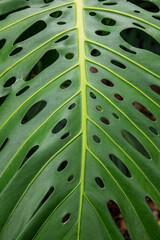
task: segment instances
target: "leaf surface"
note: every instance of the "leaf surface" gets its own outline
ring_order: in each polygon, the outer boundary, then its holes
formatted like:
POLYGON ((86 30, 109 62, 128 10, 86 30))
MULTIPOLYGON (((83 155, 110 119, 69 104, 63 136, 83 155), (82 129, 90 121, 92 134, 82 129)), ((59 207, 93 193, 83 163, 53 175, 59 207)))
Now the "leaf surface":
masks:
POLYGON ((44 239, 67 240, 89 240, 93 239, 104 240, 119 240, 124 239, 121 227, 116 225, 117 221, 111 210, 112 205, 118 209, 120 218, 125 220, 127 237, 133 240, 159 240, 160 228, 146 201, 149 196, 159 209, 160 205, 160 156, 159 152, 160 114, 159 108, 160 78, 159 62, 160 58, 160 17, 159 10, 160 4, 158 0, 152 1, 117 0, 113 1, 93 0, 77 0, 73 1, 65 0, 1 0, 0 5, 0 152, 0 240, 26 240, 31 239, 40 240, 44 239))

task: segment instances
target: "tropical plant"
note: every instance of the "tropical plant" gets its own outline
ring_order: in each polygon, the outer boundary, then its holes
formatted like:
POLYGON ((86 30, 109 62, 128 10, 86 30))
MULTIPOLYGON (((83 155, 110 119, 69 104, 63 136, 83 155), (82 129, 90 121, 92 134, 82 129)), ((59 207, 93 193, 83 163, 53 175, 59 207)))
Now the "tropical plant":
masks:
POLYGON ((158 240, 160 235, 160 228, 154 216, 147 203, 147 199, 152 200, 156 206, 160 208, 160 173, 159 134, 160 130, 159 119, 160 70, 159 66, 160 54, 160 25, 159 0, 142 1, 137 0, 0 0, 0 7, 0 109, 0 222, 0 240, 28 240, 32 239, 41 240, 105 240, 109 239, 118 240, 124 239, 141 240, 158 240), (116 224, 113 214, 114 209, 118 209, 125 222, 128 233, 124 237, 116 224))

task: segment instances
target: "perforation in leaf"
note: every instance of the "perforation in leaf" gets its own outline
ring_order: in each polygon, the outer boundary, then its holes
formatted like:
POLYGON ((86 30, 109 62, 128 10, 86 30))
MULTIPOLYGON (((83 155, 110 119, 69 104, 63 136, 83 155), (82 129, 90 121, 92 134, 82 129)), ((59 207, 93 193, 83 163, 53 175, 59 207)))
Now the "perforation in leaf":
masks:
POLYGON ((1 146, 0 145, 0 150, 1 152, 7 143, 9 139, 7 137, 3 142, 1 146))
POLYGON ((153 134, 158 135, 158 132, 154 127, 150 126, 149 129, 153 134))
POLYGON ((9 56, 13 56, 17 54, 23 50, 23 48, 22 47, 18 47, 12 51, 9 56))
POLYGON ((29 86, 27 86, 23 88, 16 93, 16 96, 19 96, 25 92, 29 89, 29 86))
POLYGON ((116 23, 116 21, 110 18, 103 18, 101 21, 102 24, 108 26, 114 26, 116 23))
POLYGON ((26 81, 28 81, 35 77, 44 70, 54 63, 59 58, 59 54, 57 50, 53 49, 49 50, 48 50, 38 61, 34 66, 28 75, 26 79, 26 81))
POLYGON ((146 10, 150 12, 159 12, 159 8, 156 6, 157 5, 153 3, 153 2, 141 0, 126 0, 132 3, 133 4, 137 5, 138 7, 142 7, 141 8, 146 10))
POLYGON ((9 87, 13 84, 15 83, 16 79, 16 77, 12 77, 8 79, 3 86, 4 87, 9 87))
POLYGON ((120 45, 120 48, 127 52, 134 54, 136 54, 136 52, 127 48, 124 46, 120 45))
POLYGON ((120 62, 116 60, 111 60, 111 63, 116 66, 123 69, 126 69, 126 66, 120 62))
POLYGON ((54 18, 58 18, 62 15, 62 11, 56 11, 50 14, 50 16, 54 18))
POLYGON ((97 135, 93 135, 93 138, 94 142, 99 144, 100 142, 101 144, 101 140, 97 135))
POLYGON ((151 158, 148 152, 147 151, 136 137, 127 131, 125 130, 123 130, 121 131, 122 135, 127 142, 140 153, 145 157, 148 159, 152 159, 151 158))
POLYGON ((70 134, 69 132, 65 133, 61 138, 63 140, 67 138, 70 134))
POLYGON ((62 120, 58 122, 54 128, 52 129, 52 133, 55 134, 59 132, 64 128, 65 128, 65 127, 67 124, 67 119, 62 119, 62 120))
POLYGON ((2 49, 6 42, 6 39, 1 39, 0 42, 0 49, 2 49))
POLYGON ((62 223, 65 224, 69 221, 70 215, 70 213, 69 213, 65 215, 62 220, 62 223))
POLYGON ((5 19, 11 14, 24 10, 28 8, 30 8, 30 6, 23 6, 23 8, 18 8, 14 10, 8 12, 4 14, 0 15, 0 21, 5 19))
POLYGON ((39 33, 44 30, 47 26, 47 25, 44 21, 40 20, 38 21, 33 24, 28 28, 15 40, 14 45, 21 42, 26 40, 39 33))
POLYGON ((101 178, 100 177, 96 177, 95 180, 95 181, 100 188, 104 188, 104 184, 101 178))
POLYGON ((8 96, 8 93, 7 95, 0 97, 0 106, 4 103, 8 96))
POLYGON ((67 35, 65 36, 64 36, 56 41, 54 42, 57 43, 58 43, 67 39, 68 38, 70 37, 67 35))
POLYGON ((39 101, 31 106, 24 116, 21 122, 22 124, 26 124, 28 122, 32 119, 38 114, 46 107, 47 103, 46 101, 42 100, 40 101, 39 101))
POLYGON ((111 87, 115 86, 114 85, 112 82, 107 79, 102 79, 101 82, 105 85, 111 87))
POLYGON ((134 47, 147 50, 155 54, 160 55, 160 43, 150 35, 142 30, 135 28, 127 28, 129 29, 122 30, 120 34, 121 37, 128 43, 134 47), (134 34, 134 38, 131 37, 131 35, 133 36, 134 34), (136 41, 133 40, 136 38, 136 41), (150 44, 147 43, 150 42, 150 44), (154 48, 152 47, 153 45, 154 47, 154 48))
POLYGON ((123 162, 117 157, 113 154, 110 154, 109 156, 111 160, 115 165, 126 177, 131 178, 131 174, 129 170, 123 162))
POLYGON ((160 95, 160 87, 156 85, 151 85, 150 88, 156 93, 160 95))
POLYGON ((101 36, 106 36, 110 34, 110 32, 109 31, 101 30, 97 30, 95 31, 96 35, 101 36))
POLYGON ((35 211, 32 216, 33 217, 40 209, 47 201, 53 193, 54 191, 54 187, 51 187, 48 191, 44 197, 35 211))
POLYGON ((65 89, 69 87, 72 83, 72 81, 71 80, 67 80, 63 82, 60 86, 61 89, 65 89))
POLYGON ((34 146, 29 150, 21 164, 19 168, 20 169, 32 155, 38 150, 39 146, 40 145, 36 145, 34 146))
POLYGON ((58 168, 57 171, 60 172, 62 171, 67 167, 68 163, 67 161, 63 161, 58 168))
POLYGON ((152 200, 150 197, 146 196, 145 199, 148 205, 154 216, 157 221, 159 220, 160 215, 160 211, 156 205, 152 200))
POLYGON ((133 105, 136 109, 144 115, 149 119, 152 121, 156 121, 156 119, 154 115, 147 109, 141 104, 137 102, 134 102, 133 105))
POLYGON ((116 5, 118 3, 116 2, 110 2, 106 3, 103 3, 103 5, 112 6, 112 5, 116 5))
POLYGON ((74 179, 74 175, 72 175, 68 177, 68 182, 70 182, 74 179))
POLYGON ((131 239, 127 230, 127 228, 121 212, 119 207, 118 206, 115 202, 116 201, 111 200, 107 202, 108 209, 115 223, 119 229, 120 231, 123 235, 126 240, 129 239, 131 239), (124 225, 122 230, 122 224, 124 225))

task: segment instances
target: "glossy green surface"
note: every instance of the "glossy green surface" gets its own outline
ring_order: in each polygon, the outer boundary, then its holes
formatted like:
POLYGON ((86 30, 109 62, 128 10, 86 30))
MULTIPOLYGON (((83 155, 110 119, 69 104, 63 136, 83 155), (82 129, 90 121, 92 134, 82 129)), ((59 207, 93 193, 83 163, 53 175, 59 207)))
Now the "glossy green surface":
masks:
POLYGON ((160 14, 156 9, 160 7, 159 0, 152 1, 156 6, 154 12, 148 11, 126 0, 103 1, 93 0, 77 0, 73 1, 65 0, 0 0, 0 157, 0 240, 94 240, 122 240, 123 236, 114 222, 106 203, 112 199, 119 207, 131 239, 136 240, 158 240, 160 235, 160 229, 156 220, 146 202, 145 197, 149 196, 160 209, 160 165, 159 142, 160 127, 159 94, 153 90, 150 86, 160 87, 160 19, 160 14), (136 39, 127 43, 124 38, 128 37, 122 32, 127 29, 138 29, 139 33, 145 34, 144 50, 137 46, 136 39), (148 111, 145 115, 137 110, 138 106, 148 111), (150 41, 157 48, 153 53, 150 41), (34 71, 30 72, 36 64, 34 71))

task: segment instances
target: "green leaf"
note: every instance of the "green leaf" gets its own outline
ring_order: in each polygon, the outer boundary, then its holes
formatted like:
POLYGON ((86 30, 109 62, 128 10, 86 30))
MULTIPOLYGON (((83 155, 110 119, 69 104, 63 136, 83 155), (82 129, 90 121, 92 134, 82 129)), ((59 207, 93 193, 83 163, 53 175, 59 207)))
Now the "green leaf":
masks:
POLYGON ((160 71, 159 67, 160 53, 160 24, 159 1, 109 0, 38 0, 0 0, 0 158, 0 240, 27 240, 31 239, 40 240, 44 239, 67 240, 102 240, 107 239, 158 240, 160 233, 158 223, 147 203, 147 198, 160 209, 160 156, 159 152, 160 116, 159 105, 160 83, 160 71), (125 222, 126 226, 125 232, 118 224, 114 211, 118 211, 118 217, 125 222))

